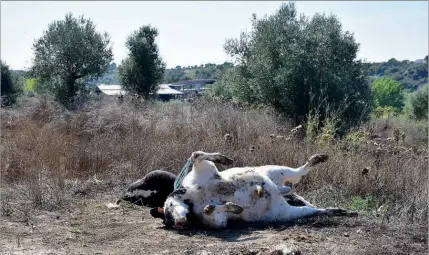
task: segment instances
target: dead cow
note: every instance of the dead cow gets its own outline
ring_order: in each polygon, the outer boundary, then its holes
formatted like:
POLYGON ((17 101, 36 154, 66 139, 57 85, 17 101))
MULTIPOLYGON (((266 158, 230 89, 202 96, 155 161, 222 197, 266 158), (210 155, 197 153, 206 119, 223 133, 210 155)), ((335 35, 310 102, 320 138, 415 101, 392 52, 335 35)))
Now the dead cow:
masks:
POLYGON ((327 155, 319 154, 314 155, 302 166, 298 168, 283 166, 270 165, 255 167, 242 167, 229 169, 219 172, 214 163, 218 163, 226 165, 233 163, 231 159, 219 153, 208 153, 199 151, 192 153, 191 158, 193 165, 192 169, 182 182, 182 187, 169 195, 162 208, 158 208, 151 211, 152 216, 163 218, 165 226, 180 229, 188 227, 190 223, 189 217, 193 216, 206 227, 213 228, 221 228, 226 226, 229 219, 236 219, 248 222, 287 222, 302 218, 320 215, 336 216, 357 215, 353 213, 349 213, 342 209, 328 209, 316 208, 307 202, 305 206, 291 206, 284 197, 291 193, 291 187, 283 186, 284 182, 298 183, 300 178, 308 173, 311 167, 328 159, 327 155))

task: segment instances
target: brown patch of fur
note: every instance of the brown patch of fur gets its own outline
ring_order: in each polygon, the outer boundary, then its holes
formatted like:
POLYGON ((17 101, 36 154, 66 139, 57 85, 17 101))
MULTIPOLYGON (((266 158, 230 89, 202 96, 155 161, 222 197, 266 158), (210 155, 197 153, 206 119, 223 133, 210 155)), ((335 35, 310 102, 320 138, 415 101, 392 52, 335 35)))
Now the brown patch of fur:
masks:
POLYGON ((214 211, 216 207, 214 206, 216 205, 208 205, 204 207, 203 212, 208 215, 211 215, 214 211))
POLYGON ((228 196, 229 195, 233 195, 236 189, 235 185, 234 185, 231 183, 223 181, 221 181, 214 184, 214 189, 213 189, 215 193, 222 195, 228 196))

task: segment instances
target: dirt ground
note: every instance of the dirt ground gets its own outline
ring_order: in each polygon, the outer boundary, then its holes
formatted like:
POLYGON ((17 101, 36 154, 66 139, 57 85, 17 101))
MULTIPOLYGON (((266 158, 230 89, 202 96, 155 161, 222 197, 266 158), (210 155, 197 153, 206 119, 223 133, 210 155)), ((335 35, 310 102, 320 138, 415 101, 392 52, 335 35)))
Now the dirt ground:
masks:
POLYGON ((149 209, 135 206, 124 206, 118 209, 107 209, 104 203, 116 200, 112 195, 100 199, 91 199, 77 200, 64 206, 62 210, 53 212, 38 212, 24 222, 15 221, 6 217, 2 218, 0 224, 0 254, 149 254, 295 254, 428 254, 427 235, 427 226, 388 224, 380 229, 380 220, 361 215, 356 218, 319 218, 298 222, 293 225, 271 226, 261 226, 251 225, 216 231, 198 230, 180 232, 163 228, 161 220, 152 218, 149 213, 149 209))

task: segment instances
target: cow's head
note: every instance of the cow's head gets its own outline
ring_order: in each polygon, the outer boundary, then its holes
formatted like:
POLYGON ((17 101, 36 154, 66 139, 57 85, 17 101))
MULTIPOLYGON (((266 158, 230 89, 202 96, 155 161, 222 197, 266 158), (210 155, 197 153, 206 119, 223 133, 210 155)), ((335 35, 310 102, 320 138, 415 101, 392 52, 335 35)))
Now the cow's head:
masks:
POLYGON ((220 153, 209 153, 201 151, 196 151, 192 153, 191 158, 193 164, 199 163, 200 162, 204 160, 211 161, 214 163, 216 163, 224 165, 231 165, 233 162, 233 160, 224 155, 220 153))
POLYGON ((171 193, 167 198, 164 204, 164 207, 162 208, 159 207, 151 209, 150 213, 153 217, 158 218, 163 218, 163 224, 168 228, 173 227, 177 229, 184 229, 188 227, 190 223, 189 220, 190 215, 192 212, 192 205, 188 200, 184 199, 186 195, 186 189, 182 188, 171 193))
POLYGON ((177 176, 172 173, 160 170, 154 170, 149 173, 143 178, 131 184, 128 188, 125 194, 123 195, 122 200, 128 201, 134 204, 141 205, 149 207, 158 207, 163 206, 165 201, 167 197, 173 190, 174 182, 177 176))

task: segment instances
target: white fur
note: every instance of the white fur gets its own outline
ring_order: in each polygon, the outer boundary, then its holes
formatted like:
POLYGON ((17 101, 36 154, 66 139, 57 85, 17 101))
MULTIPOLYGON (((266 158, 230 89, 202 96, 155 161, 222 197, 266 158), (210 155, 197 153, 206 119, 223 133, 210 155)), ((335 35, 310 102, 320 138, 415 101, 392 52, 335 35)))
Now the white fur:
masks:
MULTIPOLYGON (((168 201, 188 199, 193 203, 193 211, 203 224, 209 227, 216 228, 225 227, 228 219, 233 218, 238 218, 248 222, 285 222, 320 213, 327 212, 327 210, 315 208, 311 204, 301 207, 295 207, 288 204, 283 196, 287 189, 283 186, 286 181, 293 183, 299 182, 300 178, 309 172, 310 167, 308 162, 304 165, 296 169, 284 166, 269 165, 256 167, 238 167, 219 172, 213 162, 205 160, 203 155, 200 160, 194 160, 192 170, 183 180, 182 185, 186 189, 186 193, 178 198, 169 198, 168 201), (224 207, 225 202, 231 202, 245 209, 241 214, 233 214, 224 207), (233 184, 234 190, 227 194, 219 191, 219 186, 229 186, 226 184, 233 184), (216 206, 215 210, 212 214, 208 215, 203 212, 205 206, 210 204, 216 206), (254 196, 258 186, 262 186, 264 194, 262 196, 254 196), (270 196, 263 196, 268 193, 270 196)), ((204 155, 213 155, 208 153, 198 152, 204 155)), ((166 200, 164 208, 169 206, 166 200)))
POLYGON ((126 195, 130 197, 138 196, 142 196, 142 197, 146 198, 152 195, 152 194, 156 194, 157 192, 157 190, 137 190, 137 189, 131 192, 127 192, 126 195))

